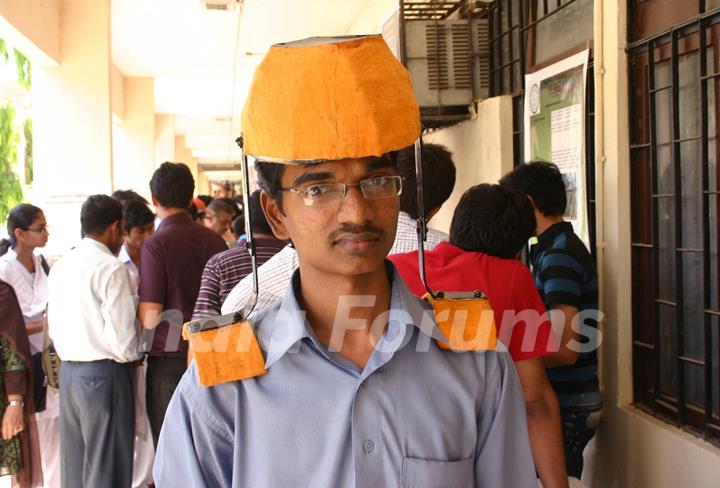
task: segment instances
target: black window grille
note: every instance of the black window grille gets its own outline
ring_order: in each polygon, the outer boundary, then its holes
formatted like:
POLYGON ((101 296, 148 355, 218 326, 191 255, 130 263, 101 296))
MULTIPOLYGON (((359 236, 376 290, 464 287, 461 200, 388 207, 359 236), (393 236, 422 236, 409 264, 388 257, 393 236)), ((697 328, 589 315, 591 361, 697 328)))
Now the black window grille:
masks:
MULTIPOLYGON (((524 75, 589 46, 592 40, 593 0, 496 0, 490 12, 490 96, 511 95, 513 112, 513 154, 515 166, 524 162, 524 75), (562 25, 564 29, 558 29, 557 25, 562 25), (568 38, 574 43, 567 44, 568 38)), ((586 188, 591 255, 596 256, 595 202, 594 147, 594 83, 592 55, 591 51, 587 76, 586 105, 586 188)))
POLYGON ((716 443, 720 440, 720 413, 718 397, 720 378, 718 363, 720 356, 720 277, 718 213, 720 209, 720 173, 718 169, 718 116, 720 112, 720 12, 720 2, 682 2, 682 8, 663 10, 666 0, 644 1, 629 0, 628 5, 628 30, 630 145, 632 220, 633 354, 634 402, 641 409, 716 443))

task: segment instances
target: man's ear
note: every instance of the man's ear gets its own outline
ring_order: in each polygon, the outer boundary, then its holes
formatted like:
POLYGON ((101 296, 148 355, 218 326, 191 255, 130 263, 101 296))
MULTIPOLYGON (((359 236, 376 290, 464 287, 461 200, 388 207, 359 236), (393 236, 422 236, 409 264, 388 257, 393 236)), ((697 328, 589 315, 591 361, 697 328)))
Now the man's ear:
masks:
POLYGON ((534 200, 531 195, 526 195, 526 196, 535 210, 537 210, 537 208, 535 204, 534 200))
POLYGON ((153 195, 151 193, 151 199, 153 206, 157 207, 159 206, 157 198, 153 195))
POLYGON ((428 213, 427 211, 427 219, 425 219, 429 222, 437 213, 440 210, 441 206, 437 206, 429 211, 428 213))
POLYGON ((260 201, 263 212, 270 227, 275 237, 281 240, 288 240, 290 237, 284 225, 283 221, 284 215, 278 206, 275 200, 274 200, 264 191, 262 191, 260 197, 260 201))

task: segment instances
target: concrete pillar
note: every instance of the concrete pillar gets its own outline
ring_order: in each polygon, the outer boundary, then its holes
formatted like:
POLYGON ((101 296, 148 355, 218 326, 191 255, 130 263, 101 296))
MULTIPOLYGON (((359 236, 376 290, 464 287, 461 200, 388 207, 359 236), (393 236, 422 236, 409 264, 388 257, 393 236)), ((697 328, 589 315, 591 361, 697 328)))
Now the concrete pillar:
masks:
POLYGON ((156 168, 164 161, 176 161, 175 146, 175 123, 173 115, 159 114, 155 116, 155 161, 154 168, 156 168))
POLYGON ((150 200, 149 180, 155 167, 155 122, 153 78, 125 78, 124 85, 124 119, 113 132, 115 136, 114 145, 114 189, 133 189, 150 200))
POLYGON ((111 109, 111 59, 110 0, 64 0, 59 16, 60 66, 55 68, 33 65, 33 115, 34 123, 35 191, 37 203, 44 208, 52 229, 48 252, 58 254, 64 252, 77 242, 80 235, 79 211, 81 204, 89 194, 109 193, 113 188, 111 109))
POLYGON ((185 143, 185 136, 175 136, 175 161, 185 163, 190 169, 193 175, 195 182, 195 194, 207 194, 209 190, 209 185, 206 174, 199 170, 198 160, 193 157, 192 150, 188 149, 185 143))

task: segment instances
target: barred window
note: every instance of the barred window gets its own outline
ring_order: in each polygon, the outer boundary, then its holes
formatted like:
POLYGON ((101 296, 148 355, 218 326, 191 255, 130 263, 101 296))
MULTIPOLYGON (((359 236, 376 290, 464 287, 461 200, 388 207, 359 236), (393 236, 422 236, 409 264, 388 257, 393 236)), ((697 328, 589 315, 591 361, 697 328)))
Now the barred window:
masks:
MULTIPOLYGON (((490 96, 511 95, 513 100, 513 143, 514 165, 521 164, 524 160, 523 128, 524 86, 524 76, 591 45, 593 37, 593 0, 496 0, 490 13, 490 96)), ((586 114, 586 160, 587 202, 591 253, 595 258, 595 186, 594 163, 594 94, 592 50, 587 75, 586 114)))
POLYGON ((720 312, 718 211, 720 207, 720 174, 718 170, 717 117, 720 112, 720 102, 717 97, 720 84, 720 1, 630 0, 628 5, 631 147, 633 330, 633 360, 634 400, 637 406, 680 427, 696 432, 717 443, 720 439, 719 400, 720 312))

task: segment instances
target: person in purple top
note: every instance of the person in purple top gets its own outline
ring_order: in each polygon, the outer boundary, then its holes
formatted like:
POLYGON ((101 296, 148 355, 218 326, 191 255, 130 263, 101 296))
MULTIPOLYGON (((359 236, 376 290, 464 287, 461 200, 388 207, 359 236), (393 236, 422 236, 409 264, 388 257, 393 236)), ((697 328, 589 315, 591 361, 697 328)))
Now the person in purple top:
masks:
POLYGON ((165 162, 153 174, 150 185, 153 202, 162 221, 156 232, 143 243, 141 258, 138 317, 144 328, 154 331, 148 358, 146 402, 153 436, 157 442, 167 406, 186 368, 188 344, 181 336, 182 324, 191 319, 194 305, 199 291, 202 272, 210 257, 227 249, 223 239, 217 234, 192 220, 187 210, 193 198, 194 182, 191 172, 185 164, 165 162))

